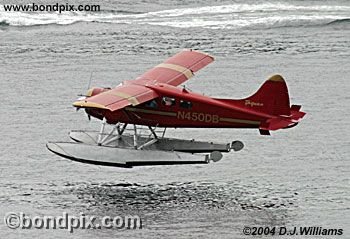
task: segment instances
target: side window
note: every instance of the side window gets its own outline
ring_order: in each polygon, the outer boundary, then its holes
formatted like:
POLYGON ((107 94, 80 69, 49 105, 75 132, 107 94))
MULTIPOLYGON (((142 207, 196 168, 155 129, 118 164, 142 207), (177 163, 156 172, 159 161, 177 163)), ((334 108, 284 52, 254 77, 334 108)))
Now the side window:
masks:
POLYGON ((166 106, 174 106, 176 104, 176 100, 174 98, 168 97, 163 97, 162 100, 162 104, 166 106))
POLYGON ((150 100, 152 101, 149 101, 146 103, 145 104, 146 107, 153 108, 157 108, 158 106, 157 102, 154 100, 150 100))
POLYGON ((192 108, 192 102, 181 100, 180 101, 180 106, 181 108, 190 109, 192 108))

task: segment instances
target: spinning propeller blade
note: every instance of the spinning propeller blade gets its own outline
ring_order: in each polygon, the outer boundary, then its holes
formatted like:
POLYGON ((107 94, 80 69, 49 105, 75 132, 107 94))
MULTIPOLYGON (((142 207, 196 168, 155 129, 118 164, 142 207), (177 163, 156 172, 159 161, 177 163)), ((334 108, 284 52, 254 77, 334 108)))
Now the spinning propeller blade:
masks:
MULTIPOLYGON (((86 100, 85 99, 89 97, 88 93, 86 94, 79 94, 76 96, 80 97, 78 99, 78 101, 86 100)), ((91 72, 90 78, 88 83, 87 90, 88 92, 90 89, 92 80, 93 72, 91 72)), ((91 117, 88 113, 88 112, 85 111, 85 112, 87 116, 89 121, 91 121, 91 117)), ((77 113, 80 109, 80 107, 76 107, 76 111, 77 113)))

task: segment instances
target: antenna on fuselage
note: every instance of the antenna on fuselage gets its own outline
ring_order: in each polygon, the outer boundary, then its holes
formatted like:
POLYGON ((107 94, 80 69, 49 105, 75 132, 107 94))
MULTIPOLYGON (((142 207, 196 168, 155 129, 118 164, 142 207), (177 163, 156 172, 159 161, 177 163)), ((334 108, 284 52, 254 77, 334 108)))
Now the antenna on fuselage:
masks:
POLYGON ((182 86, 184 91, 193 91, 191 89, 184 84, 182 85, 180 86, 182 86))

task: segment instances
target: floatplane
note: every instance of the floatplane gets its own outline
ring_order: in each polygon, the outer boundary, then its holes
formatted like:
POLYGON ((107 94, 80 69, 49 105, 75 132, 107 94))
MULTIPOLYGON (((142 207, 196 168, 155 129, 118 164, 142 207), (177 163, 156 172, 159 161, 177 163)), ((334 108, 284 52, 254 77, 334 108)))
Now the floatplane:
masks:
POLYGON ((102 121, 100 131, 73 130, 69 135, 74 142, 47 142, 47 148, 57 155, 80 162, 101 165, 121 167, 127 167, 153 165, 202 164, 219 161, 223 157, 222 153, 241 150, 244 146, 241 141, 234 141, 226 144, 165 137, 166 128, 243 128, 258 129, 262 135, 270 135, 270 131, 295 127, 305 114, 301 110, 301 105, 290 105, 288 90, 285 81, 281 75, 273 75, 262 85, 256 93, 246 99, 225 99, 213 98, 193 92, 184 87, 178 87, 193 76, 198 71, 206 66, 214 60, 213 56, 194 50, 183 50, 135 79, 126 81, 113 88, 92 88, 82 97, 72 104, 77 110, 84 109, 88 116, 102 121), (106 131, 107 125, 111 129, 106 131))

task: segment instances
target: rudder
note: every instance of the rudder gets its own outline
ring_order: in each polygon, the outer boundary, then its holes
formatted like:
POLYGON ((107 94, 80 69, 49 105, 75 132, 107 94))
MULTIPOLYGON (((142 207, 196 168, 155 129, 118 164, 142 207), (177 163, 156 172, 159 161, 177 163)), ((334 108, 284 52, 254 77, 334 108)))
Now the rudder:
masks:
POLYGON ((259 110, 259 111, 273 115, 285 115, 287 116, 291 114, 290 108, 290 102, 289 98, 288 89, 285 81, 282 76, 277 74, 272 76, 260 87, 258 91, 251 96, 242 100, 245 106, 254 108, 259 110))

